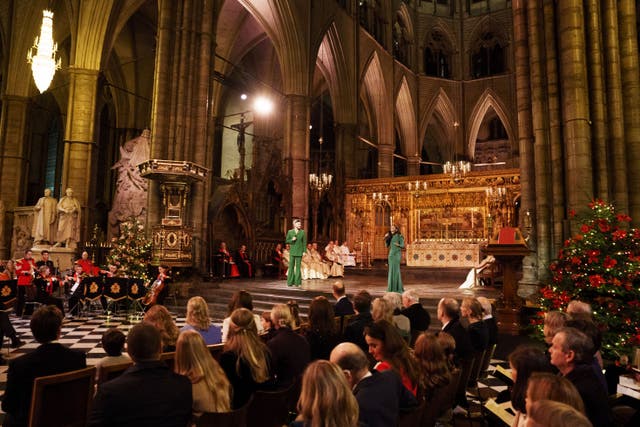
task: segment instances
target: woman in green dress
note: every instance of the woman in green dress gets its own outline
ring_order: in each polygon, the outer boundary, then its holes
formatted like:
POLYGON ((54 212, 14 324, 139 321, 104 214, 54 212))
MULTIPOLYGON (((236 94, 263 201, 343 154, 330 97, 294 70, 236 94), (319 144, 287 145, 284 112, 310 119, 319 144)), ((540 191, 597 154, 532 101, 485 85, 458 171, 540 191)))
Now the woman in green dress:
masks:
POLYGON ((385 245, 389 248, 388 259, 388 292, 394 292, 401 293, 404 291, 400 271, 400 265, 402 250, 405 246, 404 239, 396 225, 391 225, 390 232, 386 233, 385 238, 385 245))

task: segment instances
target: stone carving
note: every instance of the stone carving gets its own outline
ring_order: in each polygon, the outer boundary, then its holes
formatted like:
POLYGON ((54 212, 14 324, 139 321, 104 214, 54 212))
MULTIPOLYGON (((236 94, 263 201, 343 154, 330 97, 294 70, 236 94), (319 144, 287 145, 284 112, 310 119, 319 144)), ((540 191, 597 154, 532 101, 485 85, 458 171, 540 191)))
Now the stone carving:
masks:
POLYGON ((41 243, 51 244, 55 242, 56 232, 55 224, 57 216, 57 201, 52 195, 51 189, 47 188, 44 191, 44 196, 40 198, 34 208, 34 218, 32 231, 32 235, 34 239, 34 245, 43 244, 41 243))
POLYGON ((57 204, 57 208, 59 217, 57 239, 56 247, 60 247, 64 243, 65 247, 75 249, 80 239, 81 211, 81 207, 77 198, 73 196, 73 189, 67 188, 64 195, 57 204))
POLYGON ((140 136, 124 143, 120 149, 120 160, 113 165, 112 169, 117 170, 118 174, 115 193, 111 211, 109 213, 109 237, 119 235, 119 224, 132 217, 136 218, 144 224, 145 220, 147 199, 148 181, 141 176, 138 165, 149 159, 150 151, 150 131, 146 128, 140 136))

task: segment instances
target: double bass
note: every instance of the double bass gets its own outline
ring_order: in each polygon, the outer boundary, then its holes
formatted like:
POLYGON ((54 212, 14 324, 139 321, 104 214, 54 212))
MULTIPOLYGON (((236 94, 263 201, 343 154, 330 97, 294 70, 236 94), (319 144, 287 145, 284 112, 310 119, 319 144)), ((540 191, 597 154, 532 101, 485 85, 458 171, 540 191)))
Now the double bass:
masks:
MULTIPOLYGON (((156 304, 160 295, 164 290, 167 284, 166 281, 169 278, 168 273, 169 267, 164 265, 158 267, 159 273, 155 281, 150 285, 149 285, 147 294, 142 299, 142 303, 146 306, 151 306, 156 304)), ((164 301, 160 301, 161 304, 164 301)))

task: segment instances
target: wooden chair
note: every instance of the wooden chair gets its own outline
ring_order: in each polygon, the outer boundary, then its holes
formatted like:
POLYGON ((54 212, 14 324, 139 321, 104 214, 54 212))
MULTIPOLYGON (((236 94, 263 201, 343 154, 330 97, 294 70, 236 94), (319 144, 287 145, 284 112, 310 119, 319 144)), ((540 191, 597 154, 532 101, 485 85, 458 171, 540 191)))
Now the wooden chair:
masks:
POLYGON ((95 374, 96 368, 92 366, 83 369, 59 374, 36 378, 34 383, 29 421, 29 427, 85 426, 93 399, 95 374))
MULTIPOLYGON (((456 394, 461 378, 461 370, 458 369, 452 372, 452 377, 450 383, 435 393, 433 397, 426 405, 420 424, 415 424, 416 426, 425 427, 434 427, 437 421, 447 417, 450 421, 452 417, 452 413, 451 411, 454 405, 456 394)), ((446 422, 442 422, 442 424, 447 424, 446 422)))
POLYGON ((204 413, 196 420, 195 425, 197 427, 247 427, 247 417, 249 409, 253 399, 253 395, 244 406, 234 411, 221 413, 204 413))
POLYGON ((166 363, 170 370, 172 371, 174 370, 175 362, 175 352, 166 352, 161 354, 160 358, 162 361, 166 363))
POLYGON ((289 404, 295 383, 287 388, 273 391, 258 391, 254 393, 252 401, 248 408, 247 423, 247 427, 281 427, 288 424, 289 404))
POLYGON ((480 368, 479 374, 479 378, 487 378, 488 374, 488 370, 496 348, 497 344, 491 344, 485 351, 480 368))
POLYGON ((419 426, 426 406, 426 401, 422 400, 421 404, 417 407, 407 412, 400 412, 398 419, 398 427, 415 427, 419 426))
POLYGON ((102 366, 97 370, 97 384, 99 385, 105 382, 113 379, 119 376, 127 369, 133 365, 133 361, 130 361, 112 365, 102 366))
POLYGON ((209 345, 206 347, 210 350, 209 351, 213 358, 217 361, 219 361, 220 355, 223 353, 224 349, 224 345, 225 344, 221 343, 219 344, 209 345))

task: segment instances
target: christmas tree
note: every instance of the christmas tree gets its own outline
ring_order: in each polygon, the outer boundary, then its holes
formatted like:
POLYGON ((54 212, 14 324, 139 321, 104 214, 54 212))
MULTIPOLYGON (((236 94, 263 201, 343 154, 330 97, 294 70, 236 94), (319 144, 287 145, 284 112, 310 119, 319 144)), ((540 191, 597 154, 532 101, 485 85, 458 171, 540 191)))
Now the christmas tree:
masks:
POLYGON ((630 354, 633 346, 640 345, 640 230, 627 227, 632 218, 624 214, 616 213, 614 206, 597 199, 588 205, 589 209, 581 216, 576 217, 573 211, 569 215, 580 223, 579 233, 566 241, 557 258, 549 265, 552 279, 550 284, 541 289, 542 307, 546 310, 564 310, 569 301, 576 300, 587 302, 592 305, 595 322, 603 332, 602 352, 605 357, 617 359, 623 354, 630 354))
POLYGON ((145 282, 149 281, 148 270, 148 265, 151 259, 152 253, 152 243, 146 238, 144 227, 136 217, 132 217, 120 224, 120 236, 112 239, 112 248, 107 257, 107 262, 117 266, 120 271, 130 277, 144 279, 145 282))

